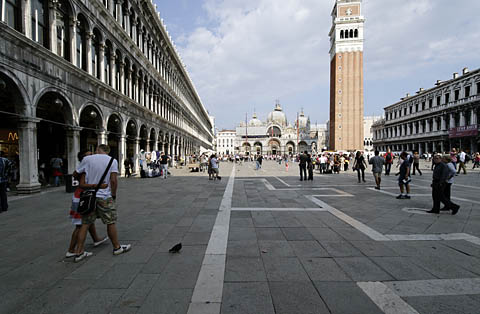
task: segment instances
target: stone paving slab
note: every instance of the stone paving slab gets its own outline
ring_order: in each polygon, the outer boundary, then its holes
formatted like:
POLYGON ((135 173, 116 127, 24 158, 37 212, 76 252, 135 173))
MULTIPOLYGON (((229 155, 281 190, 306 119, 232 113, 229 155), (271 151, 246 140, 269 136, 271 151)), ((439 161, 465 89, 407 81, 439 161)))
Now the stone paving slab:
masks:
MULTIPOLYGON (((395 297, 391 300, 375 294, 395 282, 443 279, 447 280, 480 278, 480 246, 471 237, 480 236, 480 200, 477 173, 456 177, 452 193, 462 207, 458 214, 429 215, 421 211, 431 208, 429 181, 430 172, 413 178, 412 190, 414 194, 411 200, 398 200, 394 198, 398 190, 395 176, 383 177, 381 192, 374 190, 373 178, 367 174, 367 183, 356 184, 356 173, 350 172, 337 175, 315 175, 314 182, 299 182, 296 163, 288 173, 283 166, 267 161, 258 173, 251 164, 236 165, 232 197, 225 200, 224 195, 233 164, 221 162, 222 181, 208 181, 204 173, 191 173, 183 169, 172 169, 173 176, 166 179, 120 179, 118 204, 120 242, 133 244, 132 252, 113 257, 110 243, 94 249, 89 238, 86 247, 95 254, 85 261, 77 264, 63 258, 73 228, 66 217, 72 196, 57 189, 33 196, 17 198, 11 202, 9 212, 0 214, 0 251, 5 252, 0 260, 0 313, 183 313, 187 314, 254 313, 346 313, 365 314, 388 313, 388 302, 396 300, 419 313, 478 313, 480 294, 437 296, 399 296, 390 290, 386 295, 395 297), (229 230, 220 241, 226 245, 224 256, 205 255, 222 204, 222 209, 243 208, 221 216, 229 230), (211 279, 215 286, 202 286, 196 281, 205 279, 219 267, 225 268, 223 284, 211 279), (215 295, 215 303, 191 303, 195 296, 215 295), (178 242, 184 243, 180 254, 171 254, 167 251, 178 242), (360 287, 361 282, 368 282, 369 292, 360 287), (372 238, 369 230, 376 232, 382 237, 372 238)), ((97 230, 100 236, 106 235, 105 227, 97 221, 97 230)))

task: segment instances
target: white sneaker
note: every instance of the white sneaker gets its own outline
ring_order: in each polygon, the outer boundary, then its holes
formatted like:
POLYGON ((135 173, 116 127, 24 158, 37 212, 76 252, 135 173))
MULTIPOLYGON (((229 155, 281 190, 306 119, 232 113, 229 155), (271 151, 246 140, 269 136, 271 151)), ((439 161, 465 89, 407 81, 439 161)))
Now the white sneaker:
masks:
POLYGON ((76 253, 72 253, 67 251, 66 256, 65 254, 66 258, 70 258, 76 256, 76 253))
POLYGON ((128 245, 119 245, 121 246, 117 249, 114 249, 113 252, 114 255, 120 255, 120 254, 128 252, 131 248, 131 244, 126 244, 128 245))
POLYGON ((79 255, 76 255, 75 259, 74 260, 75 264, 77 262, 79 262, 84 259, 88 257, 94 255, 92 254, 94 253, 85 251, 79 255))
POLYGON ((94 242, 94 247, 96 247, 106 242, 109 238, 107 235, 105 238, 97 242, 94 242))

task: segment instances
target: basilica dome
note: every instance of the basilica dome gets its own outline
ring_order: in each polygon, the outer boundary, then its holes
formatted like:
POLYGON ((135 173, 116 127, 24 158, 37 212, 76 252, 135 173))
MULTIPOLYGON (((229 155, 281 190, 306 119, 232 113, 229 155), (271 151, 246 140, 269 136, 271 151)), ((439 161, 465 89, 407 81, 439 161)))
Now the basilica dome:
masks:
POLYGON ((251 126, 262 126, 263 124, 257 117, 256 113, 254 113, 252 118, 249 122, 248 125, 251 126))
POLYGON ((273 111, 268 114, 267 121, 268 124, 277 124, 281 126, 285 126, 287 125, 287 121, 286 116, 281 107, 280 104, 276 104, 274 111, 273 111))

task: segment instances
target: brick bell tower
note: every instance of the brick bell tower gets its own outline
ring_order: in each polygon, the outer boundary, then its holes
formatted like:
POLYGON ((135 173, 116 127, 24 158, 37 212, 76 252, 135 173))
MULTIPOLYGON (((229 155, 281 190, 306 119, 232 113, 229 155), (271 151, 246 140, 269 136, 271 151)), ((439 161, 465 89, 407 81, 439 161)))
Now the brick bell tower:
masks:
POLYGON ((330 53, 331 62, 330 93, 330 120, 329 149, 338 151, 342 150, 347 151, 364 150, 364 106, 363 83, 363 63, 364 19, 362 15, 362 0, 335 0, 335 4, 331 15, 333 24, 329 34, 331 46, 330 53))

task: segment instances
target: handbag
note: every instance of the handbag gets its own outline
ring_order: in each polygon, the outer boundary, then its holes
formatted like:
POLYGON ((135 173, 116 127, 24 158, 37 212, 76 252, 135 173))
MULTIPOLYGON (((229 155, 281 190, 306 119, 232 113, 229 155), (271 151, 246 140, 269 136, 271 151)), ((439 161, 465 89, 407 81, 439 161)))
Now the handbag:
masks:
POLYGON ((80 199, 77 211, 80 215, 85 216, 91 214, 96 208, 96 194, 98 191, 108 172, 113 162, 114 158, 112 156, 111 158, 108 165, 99 182, 95 188, 94 190, 86 190, 81 193, 80 198, 80 199))

